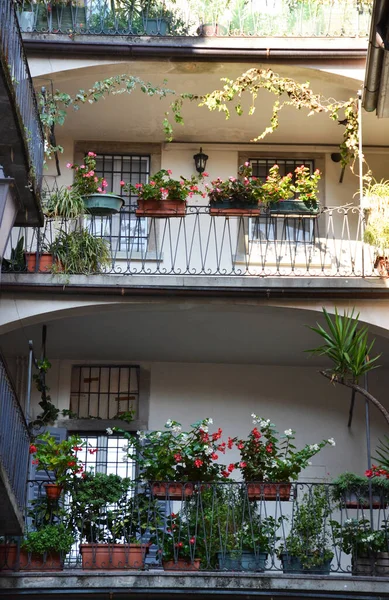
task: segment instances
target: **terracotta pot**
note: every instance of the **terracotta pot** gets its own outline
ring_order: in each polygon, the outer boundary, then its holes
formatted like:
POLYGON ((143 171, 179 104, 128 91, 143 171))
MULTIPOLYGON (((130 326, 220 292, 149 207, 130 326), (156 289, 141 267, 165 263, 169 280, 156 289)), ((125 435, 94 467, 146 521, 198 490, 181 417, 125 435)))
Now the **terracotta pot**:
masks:
POLYGON ((44 555, 29 553, 21 549, 20 556, 20 560, 19 569, 23 571, 63 571, 63 563, 59 552, 49 552, 44 555))
POLYGON ((186 210, 186 202, 179 200, 157 200, 153 199, 147 200, 138 199, 138 207, 136 210, 136 216, 163 217, 180 217, 185 216, 186 210))
POLYGON ((199 36, 210 37, 221 36, 225 36, 228 34, 228 30, 225 26, 217 24, 210 24, 201 24, 196 31, 199 36))
POLYGON ((56 501, 60 498, 63 488, 63 486, 55 483, 45 483, 44 486, 46 493, 48 499, 52 501, 56 501))
POLYGON ((291 489, 292 484, 288 483, 266 484, 268 483, 247 483, 247 491, 249 500, 254 501, 263 499, 264 500, 274 501, 278 500, 283 501, 289 501, 290 497, 291 489))
POLYGON ((0 544, 0 571, 7 571, 16 570, 17 566, 18 552, 17 544, 0 544))
POLYGON ((39 254, 35 252, 26 252, 25 255, 26 264, 27 272, 32 273, 37 272, 42 273, 47 273, 51 271, 53 265, 54 259, 52 254, 46 253, 39 254), (37 264, 37 259, 38 261, 38 267, 37 264))
POLYGON ((198 571, 200 568, 200 559, 195 559, 191 561, 184 558, 178 558, 176 562, 173 560, 163 561, 163 566, 164 570, 185 571, 198 571))
POLYGON ((388 277, 389 275, 389 261, 388 257, 378 256, 377 256, 374 263, 374 267, 378 272, 381 277, 388 277))
MULTIPOLYGON (((351 509, 368 508, 370 505, 368 496, 364 496, 360 494, 352 493, 346 493, 342 498, 345 507, 351 509)), ((387 500, 381 498, 379 495, 372 495, 372 509, 378 509, 385 506, 387 500)))
POLYGON ((161 499, 180 500, 193 494, 193 483, 188 483, 184 484, 182 483, 173 482, 169 483, 152 483, 152 492, 155 497, 161 499))
POLYGON ((93 543, 89 544, 80 544, 80 552, 82 555, 82 568, 85 570, 139 570, 144 568, 144 560, 146 549, 146 545, 136 544, 112 544, 93 543))

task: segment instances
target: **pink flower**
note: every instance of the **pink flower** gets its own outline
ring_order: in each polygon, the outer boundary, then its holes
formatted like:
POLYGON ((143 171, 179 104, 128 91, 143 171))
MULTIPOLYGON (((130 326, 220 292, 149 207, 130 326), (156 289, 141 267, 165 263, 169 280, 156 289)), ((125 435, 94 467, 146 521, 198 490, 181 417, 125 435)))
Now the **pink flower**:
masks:
POLYGON ((87 168, 86 167, 85 165, 82 165, 78 168, 83 169, 87 168))
POLYGON ((196 459, 194 462, 194 464, 196 468, 200 468, 203 464, 203 461, 200 459, 196 459))
POLYGON ((168 169, 167 171, 168 175, 172 175, 172 170, 168 169))
POLYGON ((73 164, 71 163, 67 163, 66 166, 68 168, 72 168, 73 166, 73 164))
POLYGON ((95 158, 93 157, 96 157, 96 154, 93 152, 88 152, 88 155, 87 156, 95 158))
POLYGON ((140 183, 136 183, 135 186, 135 188, 140 189, 142 189, 143 185, 140 183))
POLYGON ((156 185, 155 181, 151 180, 150 183, 151 186, 155 186, 156 185))
POLYGON ((122 187, 126 184, 125 183, 122 179, 120 182, 120 186, 122 187))
POLYGON ((100 187, 98 187, 97 190, 99 193, 102 193, 102 188, 100 187))
POLYGON ((247 463, 243 461, 239 463, 239 467, 243 468, 247 467, 247 463))
POLYGON ((209 173, 207 172, 203 172, 202 176, 203 174, 203 177, 208 177, 209 175, 209 173))
POLYGON ((98 177, 94 177, 94 182, 97 183, 98 181, 98 177))

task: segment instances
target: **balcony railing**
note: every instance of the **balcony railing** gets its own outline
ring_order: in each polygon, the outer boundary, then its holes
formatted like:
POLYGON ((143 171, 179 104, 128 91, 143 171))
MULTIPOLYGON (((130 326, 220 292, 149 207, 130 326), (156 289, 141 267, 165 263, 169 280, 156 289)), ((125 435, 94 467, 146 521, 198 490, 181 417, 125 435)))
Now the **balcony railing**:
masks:
POLYGON ((26 422, 15 391, 7 372, 5 364, 0 355, 0 462, 8 480, 7 483, 10 487, 14 495, 19 510, 23 511, 25 505, 28 464, 29 435, 26 422))
POLYGON ((79 35, 172 36, 207 36, 272 37, 276 36, 311 37, 368 37, 371 8, 370 3, 362 0, 333 0, 327 3, 322 3, 315 0, 271 0, 265 3, 258 0, 233 0, 229 3, 205 3, 200 0, 155 3, 150 0, 134 0, 124 3, 105 0, 91 0, 83 2, 48 1, 33 3, 28 0, 24 0, 19 6, 20 21, 23 32, 31 32, 57 34, 67 34, 74 38, 79 35))
POLYGON ((14 3, 9 0, 0 0, 0 63, 6 78, 13 105, 16 111, 28 159, 29 174, 35 195, 39 198, 42 181, 44 154, 44 142, 37 103, 27 60, 23 47, 21 35, 14 3))
POLYGON ((60 553, 48 552, 41 556, 16 546, 14 540, 5 547, 0 545, 0 568, 19 570, 56 570, 81 568, 104 571, 115 569, 138 571, 162 567, 166 570, 192 571, 241 572, 330 575, 334 573, 348 575, 389 576, 388 514, 389 492, 382 491, 377 498, 354 490, 354 494, 340 493, 332 483, 257 484, 240 482, 197 483, 154 483, 130 482, 118 493, 118 487, 100 487, 100 494, 97 498, 81 478, 56 500, 46 496, 43 481, 30 481, 34 498, 29 507, 29 531, 39 531, 53 525, 70 534, 67 550, 60 553), (104 504, 104 494, 111 497, 110 504, 104 504))
POLYGON ((75 274, 103 274, 135 277, 141 275, 164 276, 249 277, 253 278, 274 277, 313 277, 318 278, 343 277, 354 278, 387 275, 385 259, 378 264, 377 259, 382 253, 364 242, 365 217, 362 210, 355 206, 323 208, 317 216, 275 215, 267 213, 253 217, 210 216, 208 207, 187 207, 186 216, 173 218, 137 217, 134 209, 128 207, 112 217, 86 217, 78 222, 47 218, 44 227, 32 229, 14 228, 5 255, 3 270, 15 273, 35 272, 49 275, 53 273, 64 276, 75 274), (103 266, 97 257, 91 264, 79 259, 75 244, 81 231, 103 241, 110 256, 103 266), (47 255, 53 253, 47 265, 47 255))

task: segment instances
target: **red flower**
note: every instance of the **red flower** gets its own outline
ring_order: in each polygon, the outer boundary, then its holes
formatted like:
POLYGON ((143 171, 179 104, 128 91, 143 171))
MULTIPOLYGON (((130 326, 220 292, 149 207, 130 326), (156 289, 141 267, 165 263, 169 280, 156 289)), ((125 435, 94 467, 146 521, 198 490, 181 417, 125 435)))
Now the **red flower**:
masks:
POLYGON ((225 442, 221 443, 221 444, 217 446, 217 450, 220 452, 225 453, 226 447, 226 443, 225 442))
POLYGON ((261 438, 261 434, 256 427, 252 430, 252 435, 253 435, 255 439, 259 439, 261 438))
POLYGON ((218 455, 216 453, 212 453, 212 454, 211 456, 212 460, 216 460, 218 459, 218 455))
POLYGON ((227 468, 228 472, 230 473, 234 470, 235 466, 232 462, 227 468))
POLYGON ((365 476, 369 478, 373 477, 373 473, 372 469, 367 470, 365 472, 365 476))
POLYGON ((177 517, 177 513, 176 515, 173 511, 170 516, 172 517, 170 518, 176 518, 177 517))
POLYGON ((190 544, 195 544, 196 540, 195 537, 192 537, 189 541, 190 544))
POLYGON ((216 441, 221 438, 222 434, 222 429, 220 428, 219 427, 218 431, 212 434, 212 440, 215 441, 216 441))
POLYGON ((239 463, 239 467, 242 468, 243 468, 247 467, 247 463, 243 461, 239 463))
POLYGON ((200 433, 202 442, 206 442, 205 443, 209 441, 209 434, 205 432, 201 429, 200 428, 200 433))
POLYGON ((271 442, 266 446, 266 452, 271 453, 273 448, 273 446, 271 442))
POLYGON ((38 465, 39 464, 39 460, 37 459, 33 460, 32 461, 33 466, 34 465, 38 465))
POLYGON ((35 445, 31 444, 29 448, 29 453, 32 454, 33 454, 37 452, 37 447, 35 445))
POLYGON ((179 542, 175 544, 175 547, 182 548, 183 546, 183 542, 179 542))
POLYGON ((224 478, 228 478, 230 474, 231 473, 226 472, 228 471, 223 470, 222 472, 221 470, 221 474, 224 478))
POLYGON ((174 455, 174 458, 176 462, 181 462, 182 458, 181 454, 178 453, 174 455))
POLYGON ((74 448, 73 446, 73 451, 78 452, 78 451, 82 451, 83 449, 84 448, 75 446, 74 448))
POLYGON ((234 442, 234 440, 230 437, 228 437, 228 444, 227 444, 229 449, 232 449, 234 442))
POLYGON ((238 444, 237 442, 237 448, 241 450, 242 449, 244 448, 244 444, 241 440, 238 444))
POLYGON ((203 461, 200 459, 196 459, 194 462, 194 464, 196 468, 200 468, 203 464, 203 461))
POLYGON ((94 449, 89 449, 88 452, 93 455, 94 454, 98 451, 98 448, 94 449))
POLYGON ((69 461, 67 464, 68 467, 72 467, 76 465, 76 461, 69 461))
POLYGON ((82 473, 82 477, 84 480, 87 476, 87 473, 83 472, 85 473, 82 473))

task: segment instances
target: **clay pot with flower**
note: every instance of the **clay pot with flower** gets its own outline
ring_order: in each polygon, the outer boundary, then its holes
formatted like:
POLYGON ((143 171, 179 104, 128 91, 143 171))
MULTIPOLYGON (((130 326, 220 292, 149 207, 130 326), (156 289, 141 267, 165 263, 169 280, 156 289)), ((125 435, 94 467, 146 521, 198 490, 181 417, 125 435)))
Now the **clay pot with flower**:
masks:
POLYGON ((32 456, 32 463, 38 471, 45 471, 49 479, 50 483, 45 484, 46 493, 50 500, 57 500, 60 496, 63 489, 69 489, 72 487, 75 477, 83 473, 84 466, 78 454, 84 448, 85 444, 77 435, 73 435, 66 440, 59 442, 50 433, 46 432, 35 438, 34 442, 30 446, 30 453, 32 456))
POLYGON ((201 194, 205 197, 204 193, 199 191, 198 184, 208 173, 204 173, 199 176, 193 176, 189 179, 182 176, 178 180, 171 178, 172 170, 161 169, 151 177, 149 183, 126 184, 122 190, 138 196, 138 204, 136 212, 136 216, 165 217, 180 217, 185 215, 186 211, 186 203, 188 198, 192 198, 194 194, 201 194))
POLYGON ((161 555, 164 570, 195 571, 200 569, 201 561, 205 554, 205 547, 202 535, 196 535, 201 532, 199 530, 187 514, 171 513, 166 519, 166 528, 162 535, 159 554, 161 555))
POLYGON ((318 453, 323 448, 328 445, 335 446, 333 438, 312 444, 307 444, 299 451, 294 444, 295 431, 291 429, 285 430, 284 434, 279 435, 270 419, 264 419, 252 413, 254 427, 249 434, 247 440, 234 440, 241 456, 240 461, 236 463, 235 467, 240 469, 244 480, 248 483, 247 488, 249 499, 254 500, 264 499, 269 500, 289 500, 291 492, 291 481, 296 480, 302 470, 310 464, 310 459, 318 453))
POLYGON ((304 216, 317 215, 319 211, 318 194, 318 183, 321 177, 321 173, 317 168, 312 174, 306 165, 297 166, 293 173, 289 173, 281 177, 279 170, 279 165, 276 164, 270 168, 268 176, 262 186, 263 195, 262 200, 263 204, 268 208, 270 214, 295 214, 304 216))
POLYGON ((222 441, 222 432, 220 428, 212 434, 208 429, 213 423, 212 419, 207 418, 192 424, 187 432, 182 431, 181 424, 170 419, 166 422, 164 431, 139 432, 136 440, 126 432, 120 432, 130 440, 128 454, 129 458, 137 461, 140 479, 150 482, 152 491, 155 496, 172 500, 179 500, 191 495, 195 485, 199 482, 211 482, 228 477, 234 469, 232 462, 228 467, 218 462, 219 458, 233 445, 233 440, 222 441))
POLYGON ((259 215, 261 211, 260 203, 263 195, 261 181, 257 178, 252 176, 252 169, 249 162, 244 163, 246 164, 240 166, 238 172, 238 177, 230 177, 224 181, 220 178, 213 180, 210 185, 206 186, 208 192, 210 204, 210 213, 212 216, 223 215, 240 216, 249 215, 259 215))
MULTIPOLYGON (((84 205, 85 211, 95 216, 108 216, 119 212, 124 204, 124 200, 121 196, 108 192, 107 193, 108 183, 103 177, 99 177, 96 172, 96 154, 90 151, 84 158, 81 165, 69 163, 66 166, 74 171, 74 181, 70 189, 76 194, 82 197, 84 205)), ((121 181, 119 186, 124 187, 125 182, 121 181)))

